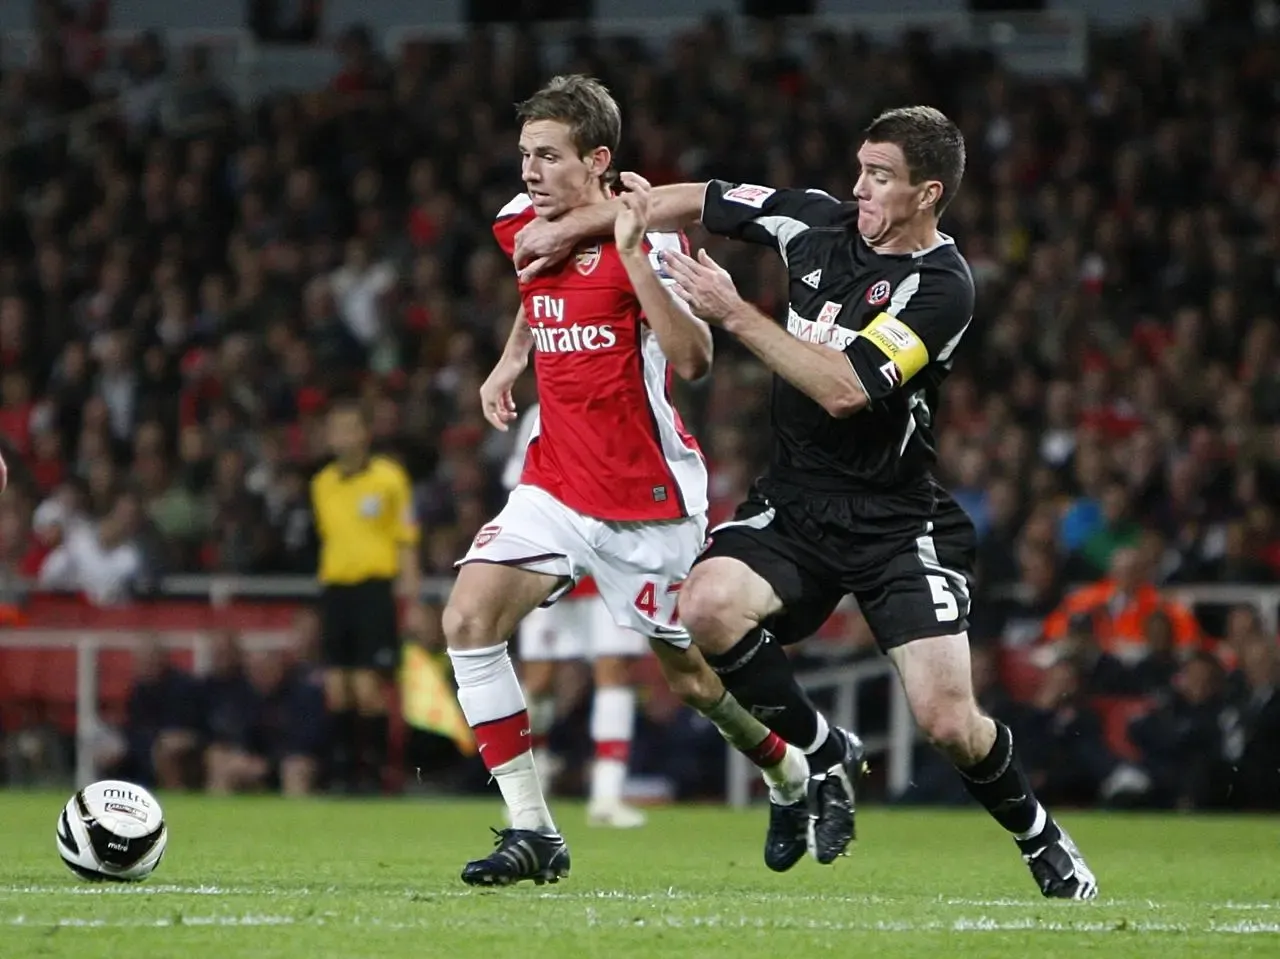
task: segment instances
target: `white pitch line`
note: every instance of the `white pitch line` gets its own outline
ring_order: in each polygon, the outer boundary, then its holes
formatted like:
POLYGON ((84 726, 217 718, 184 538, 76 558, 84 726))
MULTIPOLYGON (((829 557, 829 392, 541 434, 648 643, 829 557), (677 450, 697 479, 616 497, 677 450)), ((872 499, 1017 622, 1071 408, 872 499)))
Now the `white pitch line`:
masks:
MULTIPOLYGON (((641 919, 617 917, 603 920, 590 909, 586 918, 587 926, 640 929, 717 929, 802 930, 828 932, 865 932, 918 933, 922 932, 981 933, 1024 932, 1082 934, 1165 933, 1211 935, 1280 935, 1280 923, 1240 922, 1226 924, 1211 922, 1204 924, 1156 922, 1062 922, 1031 919, 999 920, 984 916, 950 921, 926 920, 839 921, 767 920, 752 916, 713 915, 686 917, 669 916, 641 919)), ((390 921, 356 918, 343 922, 331 913, 317 918, 254 914, 235 916, 190 916, 144 920, 116 920, 69 917, 42 919, 21 915, 0 919, 1 926, 32 928, 171 928, 185 926, 201 927, 348 926, 396 931, 418 931, 470 924, 456 921, 390 921)))
MULTIPOLYGON (((985 899, 943 898, 935 901, 944 905, 971 908, 1030 908, 1043 907, 1046 901, 1042 899, 1017 899, 1007 898, 985 899)), ((1181 910, 1187 908, 1188 903, 1133 899, 1113 899, 1103 896, 1085 907, 1092 908, 1103 906, 1121 908, 1157 910, 1172 909, 1181 910)), ((1197 907, 1215 910, 1280 910, 1280 901, 1254 902, 1225 901, 1214 903, 1194 903, 1197 907)))
POLYGON ((1211 923, 1214 932, 1221 933, 1229 933, 1250 934, 1259 933, 1280 934, 1280 923, 1269 922, 1265 923, 1254 921, 1240 921, 1232 923, 1211 923))
POLYGON ((339 895, 343 891, 335 887, 315 889, 306 887, 288 888, 264 887, 250 887, 234 888, 206 885, 188 886, 140 883, 71 884, 65 885, 0 886, 0 897, 60 895, 107 896, 123 895, 128 896, 172 895, 191 896, 275 896, 303 897, 325 894, 339 895))
MULTIPOLYGON (((348 889, 336 886, 314 887, 233 887, 208 885, 150 884, 144 882, 126 884, 0 885, 0 899, 52 895, 99 896, 144 896, 257 897, 303 898, 346 895, 348 889)), ((802 901, 807 904, 867 906, 916 906, 934 904, 965 909, 1031 909, 1045 907, 1044 899, 1016 898, 970 899, 962 898, 909 899, 872 895, 847 896, 795 894, 778 891, 767 894, 774 901, 802 901)), ((670 887, 660 892, 636 892, 604 889, 598 890, 516 891, 515 901, 542 900, 565 902, 649 904, 680 901, 696 902, 704 896, 670 887)), ((1186 909, 1188 903, 1103 898, 1091 903, 1076 904, 1079 909, 1113 908, 1157 911, 1186 909)), ((422 890, 406 889, 386 893, 386 898, 425 901, 436 899, 464 899, 493 894, 463 889, 422 890)), ((1280 911, 1280 901, 1230 901, 1194 904, 1200 909, 1234 912, 1263 912, 1280 911)))
POLYGON ((218 896, 236 894, 233 890, 215 886, 187 886, 111 883, 113 884, 92 885, 0 886, 0 895, 37 895, 60 894, 85 895, 128 895, 173 894, 218 896))
POLYGON ((1280 910, 1280 902, 1235 902, 1229 901, 1217 907, 1226 910, 1238 910, 1242 911, 1259 910, 1280 910))
POLYGON ((159 918, 152 920, 110 920, 67 917, 55 919, 42 919, 17 916, 0 922, 11 927, 52 928, 159 928, 191 926, 250 927, 281 926, 299 924, 293 916, 247 915, 243 916, 197 916, 177 918, 159 918))

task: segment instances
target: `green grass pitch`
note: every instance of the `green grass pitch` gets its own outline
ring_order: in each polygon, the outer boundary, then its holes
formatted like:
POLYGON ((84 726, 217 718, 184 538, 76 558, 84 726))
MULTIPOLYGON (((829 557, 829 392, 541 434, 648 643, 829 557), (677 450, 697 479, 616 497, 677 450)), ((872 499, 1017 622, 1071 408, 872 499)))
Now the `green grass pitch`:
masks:
POLYGON ((83 884, 64 869, 54 849, 55 818, 66 796, 38 793, 0 793, 4 869, 0 874, 0 958, 61 957, 72 959, 366 959, 539 959, 543 957, 728 957, 747 959, 816 955, 995 959, 1073 957, 1090 947, 1109 957, 1280 956, 1280 818, 1200 818, 1076 813, 1063 816, 1099 876, 1101 896, 1096 904, 1042 901, 1010 841, 979 811, 904 811, 870 808, 859 814, 860 838, 851 856, 825 868, 806 861, 782 877, 769 873, 759 861, 765 810, 737 812, 711 807, 654 810, 648 827, 627 833, 586 829, 579 806, 557 805, 573 854, 573 874, 558 885, 476 892, 456 878, 462 862, 488 849, 488 825, 500 823, 497 802, 364 801, 162 796, 171 833, 168 851, 157 873, 145 883, 127 886, 83 884))

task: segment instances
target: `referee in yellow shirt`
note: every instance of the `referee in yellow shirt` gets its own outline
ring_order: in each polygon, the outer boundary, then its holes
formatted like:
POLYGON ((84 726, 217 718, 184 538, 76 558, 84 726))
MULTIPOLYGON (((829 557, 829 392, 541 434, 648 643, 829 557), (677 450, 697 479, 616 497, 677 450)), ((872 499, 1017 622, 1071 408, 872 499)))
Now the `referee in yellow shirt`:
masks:
POLYGON ((311 493, 320 545, 322 647, 325 660, 327 702, 333 721, 332 785, 352 791, 379 791, 387 755, 388 723, 384 681, 397 665, 400 647, 396 590, 406 600, 405 630, 421 635, 425 624, 417 553, 419 538, 408 478, 402 467, 390 458, 371 454, 369 426, 361 406, 356 401, 338 401, 328 410, 327 438, 335 459, 312 479, 311 493))

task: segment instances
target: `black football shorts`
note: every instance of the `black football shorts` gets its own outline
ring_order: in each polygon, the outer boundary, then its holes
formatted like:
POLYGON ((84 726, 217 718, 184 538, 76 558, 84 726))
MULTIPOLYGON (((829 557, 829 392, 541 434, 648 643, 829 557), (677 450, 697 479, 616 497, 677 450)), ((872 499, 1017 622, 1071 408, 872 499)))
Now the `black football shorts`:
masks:
POLYGON ((718 557, 738 559, 771 584, 785 608, 764 624, 783 643, 796 643, 814 634, 846 595, 853 594, 882 651, 922 638, 956 634, 967 631, 977 538, 970 518, 940 485, 926 476, 905 490, 852 496, 814 493, 766 478, 759 480, 732 520, 711 530, 699 563, 718 557))

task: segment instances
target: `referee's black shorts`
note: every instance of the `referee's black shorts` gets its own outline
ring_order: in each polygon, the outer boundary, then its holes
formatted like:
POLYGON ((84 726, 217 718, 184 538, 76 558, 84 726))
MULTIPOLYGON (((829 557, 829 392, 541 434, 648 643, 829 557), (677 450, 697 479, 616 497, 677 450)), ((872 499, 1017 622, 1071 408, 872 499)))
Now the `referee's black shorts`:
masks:
POLYGON ((325 584, 323 588, 320 607, 323 655, 326 666, 339 669, 367 669, 384 671, 394 669, 399 660, 398 611, 392 579, 371 579, 348 585, 325 584))
POLYGON ((759 480, 732 520, 709 531, 709 544, 696 562, 723 556, 738 559, 771 584, 785 609, 764 624, 782 644, 798 642, 814 634, 846 595, 853 594, 882 651, 922 638, 955 634, 967 630, 977 538, 971 521, 950 495, 928 476, 906 489, 861 495, 820 495, 768 478, 759 480))

